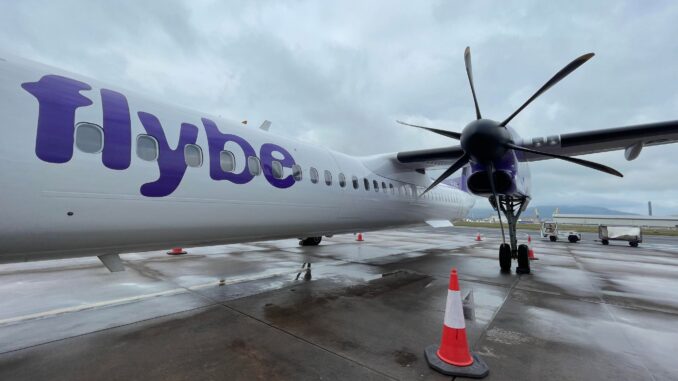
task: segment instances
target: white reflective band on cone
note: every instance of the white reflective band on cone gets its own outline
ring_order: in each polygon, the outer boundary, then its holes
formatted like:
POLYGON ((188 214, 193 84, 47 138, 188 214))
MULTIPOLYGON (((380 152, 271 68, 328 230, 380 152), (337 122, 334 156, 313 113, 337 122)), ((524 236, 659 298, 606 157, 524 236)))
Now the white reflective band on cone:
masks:
POLYGON ((448 290, 444 322, 445 326, 450 328, 461 329, 465 329, 465 322, 464 318, 460 291, 456 291, 448 290))

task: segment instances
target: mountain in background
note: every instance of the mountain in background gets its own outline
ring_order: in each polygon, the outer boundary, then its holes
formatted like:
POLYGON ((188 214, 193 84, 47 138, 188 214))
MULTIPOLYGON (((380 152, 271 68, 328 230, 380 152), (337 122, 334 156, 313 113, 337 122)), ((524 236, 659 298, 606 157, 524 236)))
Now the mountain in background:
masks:
MULTIPOLYGON (((628 213, 603 207, 583 205, 541 205, 539 206, 530 206, 521 215, 521 217, 530 218, 535 216, 535 209, 538 209, 541 220, 549 219, 558 207, 560 214, 577 214, 600 215, 635 215, 632 213, 628 213)), ((489 206, 485 207, 475 206, 470 212, 468 218, 475 219, 484 219, 496 214, 496 211, 492 210, 489 206)), ((479 203, 475 205, 482 204, 483 203, 479 203)))

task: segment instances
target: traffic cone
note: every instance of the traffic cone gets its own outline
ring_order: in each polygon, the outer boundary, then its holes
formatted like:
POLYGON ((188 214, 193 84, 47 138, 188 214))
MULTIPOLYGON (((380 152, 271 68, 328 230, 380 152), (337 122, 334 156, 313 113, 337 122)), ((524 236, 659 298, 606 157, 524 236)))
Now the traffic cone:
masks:
POLYGON ((527 238, 528 248, 528 259, 531 260, 537 260, 540 258, 535 257, 534 252, 531 245, 531 237, 528 233, 528 240, 527 238))
POLYGON ((183 249, 179 247, 176 247, 167 252, 168 255, 176 255, 187 254, 187 252, 183 250, 183 249))
POLYGON ((482 241, 482 239, 480 233, 478 232, 476 237, 475 240, 476 241, 482 241))
POLYGON ((358 233, 356 241, 360 242, 364 241, 362 233, 358 233))
POLYGON ((450 376, 477 378, 485 378, 489 373, 489 369, 482 359, 476 354, 472 354, 469 350, 465 327, 465 323, 457 273, 454 267, 451 272, 447 298, 442 337, 440 346, 430 345, 425 350, 425 357, 429 366, 440 373, 450 376))

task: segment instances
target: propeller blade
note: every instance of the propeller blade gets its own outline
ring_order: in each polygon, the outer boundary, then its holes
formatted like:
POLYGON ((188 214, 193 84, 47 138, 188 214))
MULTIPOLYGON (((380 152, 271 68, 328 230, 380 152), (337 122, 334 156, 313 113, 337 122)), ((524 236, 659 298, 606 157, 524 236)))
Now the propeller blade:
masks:
POLYGON ((597 163, 585 160, 561 155, 543 152, 535 150, 520 146, 510 143, 506 143, 505 146, 512 149, 519 151, 527 152, 550 157, 556 158, 567 161, 610 174, 621 177, 624 175, 614 169, 604 165, 597 163))
POLYGON ((421 193, 419 197, 421 197, 430 190, 432 189, 447 178, 453 174, 458 170, 469 162, 470 158, 469 154, 465 154, 461 157, 430 185, 425 191, 421 193))
POLYGON ((519 108, 499 125, 504 127, 519 113, 535 99, 550 88, 575 70, 595 55, 593 53, 589 53, 581 56, 572 61, 557 73, 547 82, 519 108))
POLYGON ((423 126, 415 125, 396 120, 397 123, 408 126, 415 127, 423 129, 442 135, 453 139, 460 140, 461 138, 461 133, 431 128, 423 126))
POLYGON ((497 211, 502 235, 502 241, 505 245, 505 235, 503 225, 501 218, 500 207, 499 200, 497 195, 493 177, 494 169, 492 162, 490 162, 488 166, 488 172, 487 170, 490 185, 495 201, 497 211))
POLYGON ((470 47, 466 47, 464 54, 465 65, 468 78, 471 89, 475 107, 476 115, 477 119, 482 119, 474 87, 472 71, 471 56, 470 47))

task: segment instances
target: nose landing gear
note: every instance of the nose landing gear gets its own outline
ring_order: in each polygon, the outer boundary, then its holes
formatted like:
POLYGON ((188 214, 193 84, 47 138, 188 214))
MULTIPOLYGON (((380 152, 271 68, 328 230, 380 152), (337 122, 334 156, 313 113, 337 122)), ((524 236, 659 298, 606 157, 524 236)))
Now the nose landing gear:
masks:
POLYGON ((497 197, 491 196, 489 200, 493 208, 503 213, 508 223, 509 243, 502 243, 499 248, 499 263, 502 272, 510 272, 511 268, 511 260, 516 258, 517 262, 516 273, 521 274, 530 274, 530 263, 528 257, 529 246, 523 244, 518 245, 516 232, 518 219, 523 210, 527 207, 528 198, 516 198, 508 196, 498 195, 497 197))

